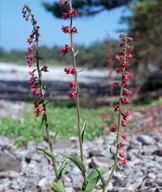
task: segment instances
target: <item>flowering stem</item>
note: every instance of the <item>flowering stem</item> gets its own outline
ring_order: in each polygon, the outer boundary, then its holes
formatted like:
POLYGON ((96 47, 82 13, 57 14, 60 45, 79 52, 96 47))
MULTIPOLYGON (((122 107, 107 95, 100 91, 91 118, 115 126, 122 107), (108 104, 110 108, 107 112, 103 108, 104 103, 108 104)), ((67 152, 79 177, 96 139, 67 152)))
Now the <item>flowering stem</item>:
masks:
MULTIPOLYGON (((116 106, 114 106, 114 111, 118 111, 118 119, 117 124, 117 128, 115 131, 114 126, 112 127, 112 132, 116 131, 116 150, 114 163, 110 174, 108 179, 106 182, 106 183, 103 188, 103 192, 105 192, 106 188, 110 182, 114 173, 114 172, 119 166, 118 164, 119 160, 122 160, 124 165, 128 164, 127 163, 127 159, 125 157, 124 152, 119 152, 119 149, 123 147, 125 145, 123 141, 120 141, 120 135, 122 138, 126 138, 126 133, 122 133, 121 135, 121 126, 124 127, 126 127, 126 122, 128 117, 130 113, 130 112, 128 109, 125 113, 123 109, 122 108, 124 103, 125 105, 130 103, 129 99, 125 96, 131 95, 131 91, 127 89, 128 85, 128 80, 133 77, 133 74, 129 72, 128 71, 128 61, 132 59, 133 56, 132 53, 134 46, 129 46, 128 43, 133 41, 133 39, 132 37, 128 37, 124 34, 121 34, 120 37, 122 40, 121 44, 120 42, 120 47, 122 47, 122 50, 119 57, 119 55, 116 55, 117 62, 118 61, 122 60, 121 61, 119 68, 116 68, 116 72, 121 75, 120 94, 118 101, 116 106), (129 50, 129 54, 128 52, 129 50)), ((114 83, 115 87, 118 86, 118 83, 114 83)))
MULTIPOLYGON (((43 90, 42 78, 42 74, 39 66, 39 54, 38 41, 36 41, 36 63, 38 75, 38 81, 40 89, 40 92, 41 104, 43 108, 43 116, 45 125, 45 129, 47 138, 47 140, 49 147, 50 151, 53 153, 53 148, 49 132, 49 127, 47 113, 45 101, 43 90)), ((52 159, 52 162, 56 177, 57 179, 58 175, 57 170, 56 163, 54 159, 52 159)))
MULTIPOLYGON (((83 163, 84 163, 83 152, 83 144, 81 134, 80 116, 80 102, 79 91, 80 91, 78 83, 78 77, 77 72, 74 76, 75 83, 76 87, 75 86, 76 94, 76 105, 77 115, 77 119, 78 135, 79 139, 80 153, 80 157, 83 163)), ((74 34, 70 33, 70 42, 72 49, 72 56, 73 66, 75 70, 76 68, 76 72, 77 70, 76 57, 74 47, 73 39, 73 35, 74 34)), ((73 17, 71 17, 70 20, 70 31, 72 30, 73 24, 73 17)), ((71 1, 69 1, 70 12, 71 11, 72 13, 72 9, 73 10, 71 1)), ((83 172, 83 176, 85 183, 86 181, 86 177, 84 173, 83 172)))
MULTIPOLYGON (((44 123, 47 137, 47 141, 49 146, 49 150, 53 153, 53 148, 49 132, 49 126, 48 122, 47 113, 46 107, 47 103, 45 103, 45 93, 44 86, 42 82, 42 71, 47 72, 47 66, 45 66, 42 68, 40 68, 40 62, 39 64, 40 59, 39 54, 39 36, 40 36, 39 32, 39 28, 41 28, 37 25, 37 21, 32 13, 32 12, 29 6, 27 5, 25 5, 22 10, 23 16, 27 22, 31 16, 32 27, 33 25, 33 30, 30 36, 27 41, 31 47, 27 48, 30 53, 27 57, 28 61, 27 63, 30 68, 32 66, 35 61, 36 65, 36 68, 32 71, 29 72, 30 76, 31 76, 30 80, 31 86, 30 84, 31 90, 35 96, 38 96, 39 100, 37 100, 39 101, 34 103, 34 108, 35 106, 36 110, 34 113, 36 116, 36 117, 42 114, 42 123, 44 123), (35 72, 37 72, 37 76, 35 76, 35 72), (41 106, 41 107, 38 106, 42 105, 41 106)), ((56 178, 58 178, 56 163, 54 158, 50 158, 52 159, 52 163, 54 168, 54 173, 55 171, 56 178)))

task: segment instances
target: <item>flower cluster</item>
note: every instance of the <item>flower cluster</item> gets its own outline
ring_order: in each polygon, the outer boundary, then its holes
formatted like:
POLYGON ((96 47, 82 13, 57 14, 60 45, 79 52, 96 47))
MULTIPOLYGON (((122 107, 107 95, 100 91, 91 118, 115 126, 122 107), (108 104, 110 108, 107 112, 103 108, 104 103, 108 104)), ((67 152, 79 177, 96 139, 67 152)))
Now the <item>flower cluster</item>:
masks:
MULTIPOLYGON (((36 63, 36 67, 33 70, 29 71, 30 80, 29 78, 30 86, 30 88, 33 94, 34 95, 40 99, 40 98, 42 95, 42 86, 40 82, 41 82, 41 76, 42 72, 48 72, 48 66, 44 65, 40 70, 39 64, 37 62, 39 60, 38 49, 38 40, 40 35, 39 32, 39 25, 37 25, 37 21, 31 11, 30 7, 27 5, 25 5, 22 10, 23 17, 24 17, 27 22, 31 17, 31 21, 33 28, 31 34, 27 40, 28 45, 29 43, 27 58, 27 63, 28 67, 32 68, 35 61, 36 63), (37 72, 37 76, 36 74, 37 72)), ((33 113, 37 116, 38 116, 43 113, 43 109, 44 108, 40 107, 41 101, 34 103, 35 112, 33 113)))
MULTIPOLYGON (((75 76, 77 73, 76 68, 64 68, 64 72, 67 74, 71 74, 75 76)), ((76 91, 72 91, 69 93, 69 97, 72 99, 75 99, 77 95, 76 91)), ((71 83, 70 81, 70 88, 71 90, 75 90, 76 88, 76 84, 73 80, 71 83)))
MULTIPOLYGON (((131 90, 128 89, 128 82, 134 75, 134 74, 128 71, 129 62, 133 57, 132 53, 134 49, 134 45, 129 45, 133 40, 133 38, 132 37, 128 37, 124 34, 122 34, 119 36, 122 40, 120 46, 122 49, 120 53, 120 54, 115 56, 116 60, 121 63, 120 64, 119 67, 115 69, 117 74, 121 75, 121 83, 117 82, 114 82, 113 85, 114 88, 119 87, 120 87, 120 95, 119 99, 114 107, 114 110, 116 113, 117 111, 120 118, 120 120, 118 126, 112 126, 110 130, 112 131, 110 132, 117 132, 118 135, 119 133, 120 138, 118 142, 118 147, 121 148, 125 146, 125 143, 123 139, 126 139, 126 133, 124 132, 122 132, 121 127, 124 128, 127 126, 127 122, 128 118, 131 113, 131 111, 129 110, 124 111, 123 107, 121 106, 130 104, 130 101, 128 97, 129 96, 132 94, 131 90)), ((127 164, 127 160, 125 156, 123 151, 118 152, 118 156, 119 160, 123 160, 122 161, 125 166, 127 164)))
MULTIPOLYGON (((77 84, 76 80, 77 70, 75 65, 74 64, 73 68, 64 68, 64 71, 66 74, 70 74, 74 76, 74 81, 70 82, 70 86, 69 86, 72 91, 70 91, 69 96, 71 99, 75 99, 77 95, 77 84)), ((71 21, 74 16, 79 16, 79 14, 77 10, 74 10, 70 9, 70 5, 69 8, 69 10, 65 10, 67 11, 63 13, 62 17, 64 20, 69 19, 71 19, 71 21)), ((72 24, 68 25, 70 26, 62 26, 62 31, 66 34, 70 34, 71 38, 69 39, 72 39, 72 35, 78 33, 77 28, 72 26, 72 24)), ((63 49, 62 48, 61 52, 63 56, 70 52, 72 53, 75 58, 74 53, 72 40, 70 45, 66 44, 65 45, 63 49)), ((59 1, 60 6, 62 6, 66 3, 64 2, 69 2, 67 1, 59 1)))
POLYGON ((68 10, 67 11, 63 13, 62 18, 65 20, 71 18, 75 16, 79 16, 79 14, 78 10, 72 10, 74 11, 68 10))

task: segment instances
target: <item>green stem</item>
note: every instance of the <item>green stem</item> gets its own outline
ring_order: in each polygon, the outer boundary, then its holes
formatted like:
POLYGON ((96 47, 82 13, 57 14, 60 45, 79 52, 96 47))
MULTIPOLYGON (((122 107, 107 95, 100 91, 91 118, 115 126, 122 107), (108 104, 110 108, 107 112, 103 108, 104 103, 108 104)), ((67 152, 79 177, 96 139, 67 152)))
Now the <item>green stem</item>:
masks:
MULTIPOLYGON (((77 119, 78 135, 79 139, 80 153, 80 157, 83 163, 84 163, 83 152, 83 146, 81 134, 80 116, 80 103, 79 90, 78 79, 78 75, 77 73, 74 75, 76 87, 76 105, 77 115, 77 119)), ((70 42, 72 49, 72 56, 73 66, 76 70, 77 71, 76 57, 75 54, 73 39, 73 35, 74 34, 70 33, 70 42)), ((70 31, 72 28, 73 18, 71 18, 70 21, 70 31)), ((70 0, 69 3, 70 11, 72 11, 73 10, 72 5, 70 0)), ((85 173, 81 173, 83 174, 84 182, 85 184, 86 182, 86 177, 85 173)))
POLYGON ((106 184, 103 188, 103 192, 105 192, 106 188, 109 184, 111 180, 116 169, 117 164, 118 160, 119 144, 120 133, 121 125, 121 119, 122 103, 123 92, 124 86, 124 85, 123 81, 121 87, 120 91, 119 106, 118 121, 117 131, 116 146, 116 150, 114 163, 110 174, 108 180, 107 179, 106 184))
MULTIPOLYGON (((42 74, 40 70, 39 63, 39 58, 38 43, 38 39, 36 39, 37 44, 36 45, 36 63, 38 75, 38 81, 40 89, 40 93, 41 103, 44 111, 43 116, 44 114, 45 128, 47 139, 47 140, 49 147, 50 151, 53 152, 52 144, 49 131, 49 127, 47 114, 45 100, 44 95, 42 91, 42 74)), ((54 159, 52 159, 52 162, 55 174, 57 179, 58 179, 58 175, 57 170, 56 163, 54 159)))

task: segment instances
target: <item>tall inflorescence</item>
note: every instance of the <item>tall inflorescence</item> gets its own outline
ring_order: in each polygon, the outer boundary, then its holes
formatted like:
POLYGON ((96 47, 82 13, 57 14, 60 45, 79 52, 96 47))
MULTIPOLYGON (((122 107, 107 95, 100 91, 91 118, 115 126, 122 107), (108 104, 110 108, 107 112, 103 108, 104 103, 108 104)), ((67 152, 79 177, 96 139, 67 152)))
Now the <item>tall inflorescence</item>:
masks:
MULTIPOLYGON (((69 25, 65 26, 62 26, 62 30, 65 34, 69 34, 70 42, 70 44, 65 44, 64 48, 61 51, 62 54, 65 55, 68 53, 71 53, 73 66, 70 68, 64 68, 64 72, 69 75, 72 75, 73 79, 70 83, 69 88, 70 88, 70 92, 69 95, 70 99, 74 99, 76 103, 77 122, 78 134, 80 150, 80 159, 83 164, 84 164, 83 153, 83 138, 84 132, 85 131, 81 130, 80 115, 80 103, 79 99, 80 90, 78 82, 78 73, 76 60, 76 56, 78 52, 75 51, 73 40, 73 35, 77 34, 78 32, 77 28, 74 25, 73 27, 73 23, 74 17, 79 16, 79 14, 78 10, 74 9, 73 9, 72 5, 71 0, 66 0, 68 1, 62 0, 59 1, 60 6, 62 6, 66 4, 68 8, 63 14, 62 17, 65 20, 69 20, 69 25)), ((82 174, 84 179, 84 183, 86 183, 86 177, 85 172, 83 169, 82 174)))
POLYGON ((33 94, 33 95, 37 97, 37 102, 34 102, 34 106, 35 110, 34 114, 37 116, 41 115, 42 114, 44 110, 42 105, 44 100, 44 87, 42 83, 42 72, 48 72, 48 68, 45 64, 42 68, 40 68, 39 61, 39 35, 40 37, 39 30, 39 26, 37 23, 37 21, 32 13, 32 12, 29 6, 27 5, 25 5, 22 10, 23 16, 25 19, 27 21, 31 19, 32 26, 33 28, 31 33, 28 39, 27 38, 28 45, 29 43, 27 58, 27 64, 29 68, 33 68, 29 72, 30 79, 29 80, 30 84, 30 88, 33 94))
POLYGON ((120 63, 118 67, 115 70, 117 74, 121 77, 121 81, 119 82, 114 82, 113 85, 116 89, 117 86, 120 90, 120 94, 119 98, 114 106, 114 110, 117 114, 118 116, 118 120, 117 125, 113 125, 111 128, 111 132, 116 132, 117 137, 116 138, 116 152, 114 165, 111 171, 110 177, 108 181, 108 184, 117 166, 121 163, 125 165, 127 164, 127 159, 124 153, 123 148, 125 146, 126 132, 123 131, 126 127, 128 118, 131 112, 124 106, 126 106, 131 103, 130 102, 129 97, 132 93, 129 89, 129 81, 134 75, 133 73, 129 72, 129 63, 130 61, 133 57, 132 53, 134 49, 134 45, 130 45, 133 41, 133 37, 127 37, 125 33, 120 35, 121 41, 120 46, 122 50, 121 50, 120 54, 115 56, 116 60, 120 63))
MULTIPOLYGON (((49 150, 50 151, 41 149, 46 155, 54 153, 53 152, 53 148, 51 140, 49 133, 49 127, 47 115, 46 108, 48 102, 46 101, 45 100, 45 87, 42 82, 42 75, 44 72, 48 72, 48 66, 46 65, 40 67, 39 44, 39 36, 40 38, 39 30, 40 28, 35 17, 32 13, 31 8, 27 5, 25 5, 22 10, 23 17, 24 17, 26 21, 31 21, 33 29, 28 39, 27 40, 28 45, 29 43, 27 58, 27 64, 29 68, 33 69, 29 71, 30 79, 29 78, 31 93, 32 91, 33 95, 37 98, 37 100, 34 104, 34 109, 35 109, 34 113, 36 117, 42 115, 42 124, 44 124, 47 137, 47 139, 49 146, 49 150)), ((56 163, 54 159, 55 158, 51 158, 56 176, 57 178, 57 174, 56 163)))

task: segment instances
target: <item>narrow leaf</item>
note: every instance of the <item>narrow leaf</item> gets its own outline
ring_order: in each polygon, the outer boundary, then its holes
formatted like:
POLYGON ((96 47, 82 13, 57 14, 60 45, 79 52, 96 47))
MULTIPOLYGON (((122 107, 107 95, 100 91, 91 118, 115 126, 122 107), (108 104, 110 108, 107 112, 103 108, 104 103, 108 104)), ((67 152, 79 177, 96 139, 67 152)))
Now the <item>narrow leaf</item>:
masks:
POLYGON ((58 133, 57 131, 55 135, 54 136, 52 145, 53 144, 54 145, 56 141, 56 138, 58 134, 58 133))
POLYGON ((64 161, 61 165, 58 170, 58 179, 62 179, 61 178, 64 173, 69 162, 67 159, 66 161, 64 161))
POLYGON ((86 189, 82 189, 82 192, 89 192, 93 191, 93 190, 95 187, 98 181, 98 178, 97 177, 93 179, 88 182, 85 188, 86 189))
POLYGON ((38 148, 38 150, 43 151, 44 155, 45 154, 52 159, 55 159, 55 155, 52 153, 54 152, 52 152, 48 149, 44 149, 38 148))
POLYGON ((40 127, 42 127, 42 126, 45 121, 45 115, 43 114, 41 121, 40 127))
POLYGON ((82 142, 83 144, 84 138, 84 133, 87 126, 87 121, 85 119, 85 122, 84 122, 81 134, 82 142))
POLYGON ((79 168, 82 173, 85 173, 86 171, 85 165, 84 164, 80 158, 74 155, 63 155, 64 157, 70 160, 79 168))
POLYGON ((97 173, 98 171, 99 177, 101 180, 103 187, 105 187, 106 183, 104 177, 103 176, 103 172, 102 174, 100 170, 96 168, 97 173))
POLYGON ((119 164, 117 162, 116 167, 116 168, 123 176, 124 174, 121 170, 119 164))
POLYGON ((80 88, 81 87, 77 86, 77 94, 80 94, 80 88))
POLYGON ((75 54, 75 57, 79 52, 79 50, 77 50, 75 54))
POLYGON ((51 185, 50 187, 53 192, 66 192, 65 187, 64 189, 64 185, 63 182, 60 178, 56 183, 51 185))
POLYGON ((85 183, 82 188, 82 192, 89 192, 93 190, 100 178, 100 174, 102 174, 102 175, 106 173, 108 170, 109 169, 104 168, 101 168, 97 169, 96 171, 96 169, 91 172, 87 177, 87 182, 86 186, 85 183))

